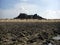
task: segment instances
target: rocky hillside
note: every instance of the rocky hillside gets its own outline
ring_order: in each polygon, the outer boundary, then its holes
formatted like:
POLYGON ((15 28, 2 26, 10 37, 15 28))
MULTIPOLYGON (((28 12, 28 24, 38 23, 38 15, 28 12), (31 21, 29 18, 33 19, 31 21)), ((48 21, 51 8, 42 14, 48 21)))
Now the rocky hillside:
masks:
POLYGON ((60 35, 60 22, 0 22, 0 45, 49 45, 47 44, 52 43, 54 45, 60 45, 60 40, 55 40, 51 38, 58 35, 60 35))
POLYGON ((20 13, 19 16, 18 16, 13 19, 45 19, 40 16, 36 14, 32 15, 28 15, 24 13, 20 13))

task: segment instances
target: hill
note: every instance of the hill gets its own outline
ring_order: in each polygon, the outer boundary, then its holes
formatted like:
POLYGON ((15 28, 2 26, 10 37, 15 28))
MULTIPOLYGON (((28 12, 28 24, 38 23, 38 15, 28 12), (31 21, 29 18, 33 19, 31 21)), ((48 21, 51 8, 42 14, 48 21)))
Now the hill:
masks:
POLYGON ((43 18, 40 16, 36 14, 32 15, 28 15, 24 13, 21 13, 16 17, 13 19, 46 19, 44 18, 43 18))
POLYGON ((21 19, 3 19, 5 20, 1 19, 0 20, 0 45, 49 45, 47 44, 52 43, 54 45, 59 45, 60 44, 60 40, 57 40, 51 39, 55 36, 60 35, 60 20, 44 20, 30 19, 23 19, 25 20, 21 19))

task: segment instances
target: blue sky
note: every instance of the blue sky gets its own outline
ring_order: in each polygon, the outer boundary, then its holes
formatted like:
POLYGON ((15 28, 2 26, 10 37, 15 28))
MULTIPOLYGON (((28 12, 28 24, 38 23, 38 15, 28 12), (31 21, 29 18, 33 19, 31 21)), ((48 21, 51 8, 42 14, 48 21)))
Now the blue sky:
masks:
POLYGON ((13 18, 17 16, 18 16, 19 13, 24 13, 31 14, 35 14, 36 13, 41 16, 48 19, 60 19, 60 0, 0 0, 0 18, 13 18))
POLYGON ((13 8, 13 5, 20 2, 18 1, 20 0, 0 0, 0 6, 1 4, 0 8, 2 9, 6 9, 13 8))

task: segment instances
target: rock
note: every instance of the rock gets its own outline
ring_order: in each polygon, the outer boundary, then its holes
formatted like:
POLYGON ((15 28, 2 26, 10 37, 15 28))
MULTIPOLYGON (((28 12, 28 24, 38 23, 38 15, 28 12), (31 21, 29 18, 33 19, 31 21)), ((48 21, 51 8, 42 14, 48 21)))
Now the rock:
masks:
POLYGON ((42 17, 37 15, 37 14, 32 15, 28 15, 24 13, 20 13, 19 16, 18 16, 13 19, 45 19, 43 18, 42 17))

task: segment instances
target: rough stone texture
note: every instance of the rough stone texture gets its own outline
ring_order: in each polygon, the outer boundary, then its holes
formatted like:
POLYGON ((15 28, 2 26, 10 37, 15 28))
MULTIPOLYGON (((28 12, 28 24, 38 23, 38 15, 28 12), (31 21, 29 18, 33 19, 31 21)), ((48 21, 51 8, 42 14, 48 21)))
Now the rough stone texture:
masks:
POLYGON ((0 21, 0 45, 48 45, 48 43, 52 43, 54 45, 60 45, 60 40, 55 40, 51 38, 59 34, 60 36, 60 22, 41 22, 43 23, 39 22, 15 22, 11 23, 13 22, 9 22, 5 23, 7 22, 1 23, 0 21))

